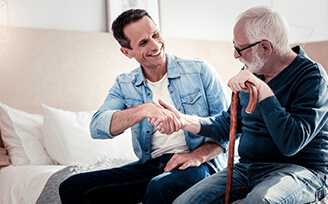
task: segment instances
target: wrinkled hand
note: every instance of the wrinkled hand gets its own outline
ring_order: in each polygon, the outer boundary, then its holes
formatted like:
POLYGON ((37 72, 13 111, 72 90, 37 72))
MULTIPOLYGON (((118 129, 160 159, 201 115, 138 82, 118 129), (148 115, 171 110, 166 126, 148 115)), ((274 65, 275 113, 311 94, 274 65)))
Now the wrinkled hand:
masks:
POLYGON ((249 82, 251 82, 259 91, 260 86, 262 85, 263 81, 258 78, 253 74, 250 72, 246 70, 241 70, 238 74, 232 77, 228 82, 228 87, 230 87, 233 92, 240 92, 238 91, 246 92, 248 93, 249 91, 245 83, 248 81, 249 82))
POLYGON ((148 121, 148 122, 157 127, 157 129, 160 133, 168 135, 180 130, 184 125, 186 122, 183 118, 179 111, 175 109, 175 107, 159 99, 159 103, 163 108, 163 110, 168 111, 170 116, 164 117, 159 117, 156 115, 147 117, 148 121))
POLYGON ((168 172, 178 167, 179 170, 184 170, 190 167, 198 167, 201 165, 201 161, 196 158, 192 153, 186 153, 184 154, 174 154, 169 161, 164 169, 164 172, 168 172))
POLYGON ((228 87, 230 87, 232 91, 236 93, 240 91, 249 93, 249 91, 245 83, 247 82, 247 81, 252 83, 255 87, 258 93, 258 102, 260 102, 266 98, 274 95, 274 94, 270 87, 263 81, 250 72, 246 70, 241 70, 238 74, 231 78, 228 82, 228 87))

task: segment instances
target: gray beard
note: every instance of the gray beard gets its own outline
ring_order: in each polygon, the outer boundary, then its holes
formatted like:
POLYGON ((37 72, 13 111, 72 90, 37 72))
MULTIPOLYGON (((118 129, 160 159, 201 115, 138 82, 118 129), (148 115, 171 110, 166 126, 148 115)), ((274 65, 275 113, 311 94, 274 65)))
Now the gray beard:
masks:
POLYGON ((252 60, 252 61, 249 65, 248 63, 248 68, 247 70, 252 73, 259 73, 263 67, 264 65, 264 60, 261 59, 257 53, 254 53, 252 60))

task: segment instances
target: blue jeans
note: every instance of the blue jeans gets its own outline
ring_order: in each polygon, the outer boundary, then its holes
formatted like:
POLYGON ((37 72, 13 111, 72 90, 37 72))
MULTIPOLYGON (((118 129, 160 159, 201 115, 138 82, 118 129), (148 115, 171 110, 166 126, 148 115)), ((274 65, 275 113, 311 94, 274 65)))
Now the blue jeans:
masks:
MULTIPOLYGON (((327 175, 318 171, 314 171, 298 165, 278 163, 252 163, 248 164, 242 163, 237 163, 234 167, 231 194, 231 201, 235 201, 239 199, 245 198, 244 204, 253 203, 251 204, 272 203, 296 204, 307 203, 317 201, 327 195, 327 175)), ((226 180, 226 169, 225 169, 205 179, 192 187, 177 198, 174 202, 174 204, 185 204, 224 203, 225 198, 226 180)))
POLYGON ((93 203, 129 203, 129 204, 142 202, 145 204, 149 204, 172 203, 174 199, 186 190, 201 180, 209 176, 211 169, 206 163, 197 168, 189 168, 183 171, 176 169, 163 174, 163 170, 169 160, 174 154, 166 154, 162 156, 142 164, 127 165, 122 167, 85 173, 77 174, 72 176, 67 179, 60 185, 59 190, 62 203, 76 204, 93 203))

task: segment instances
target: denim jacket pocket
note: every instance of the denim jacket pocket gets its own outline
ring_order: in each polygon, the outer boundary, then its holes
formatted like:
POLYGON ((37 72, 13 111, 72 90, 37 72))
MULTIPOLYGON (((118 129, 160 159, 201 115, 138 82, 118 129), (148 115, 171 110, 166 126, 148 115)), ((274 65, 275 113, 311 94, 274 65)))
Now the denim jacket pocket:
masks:
POLYGON ((128 98, 127 99, 123 99, 125 100, 123 101, 126 107, 127 108, 131 108, 138 105, 142 104, 144 103, 140 100, 128 98))
POLYGON ((182 105, 184 108, 186 113, 189 114, 194 114, 202 117, 203 116, 208 116, 208 110, 207 110, 208 108, 206 104, 203 95, 203 91, 202 93, 201 89, 197 89, 192 92, 191 93, 181 97, 181 101, 182 105), (204 111, 205 110, 207 111, 204 111))

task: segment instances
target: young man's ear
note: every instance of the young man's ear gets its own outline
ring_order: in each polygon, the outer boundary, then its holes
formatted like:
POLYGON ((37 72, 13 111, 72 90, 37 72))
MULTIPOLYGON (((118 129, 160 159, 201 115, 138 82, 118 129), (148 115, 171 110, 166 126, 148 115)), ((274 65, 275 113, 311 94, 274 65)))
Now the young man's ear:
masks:
POLYGON ((132 59, 133 57, 131 53, 131 50, 127 48, 123 47, 120 48, 120 49, 123 54, 129 58, 132 59))

